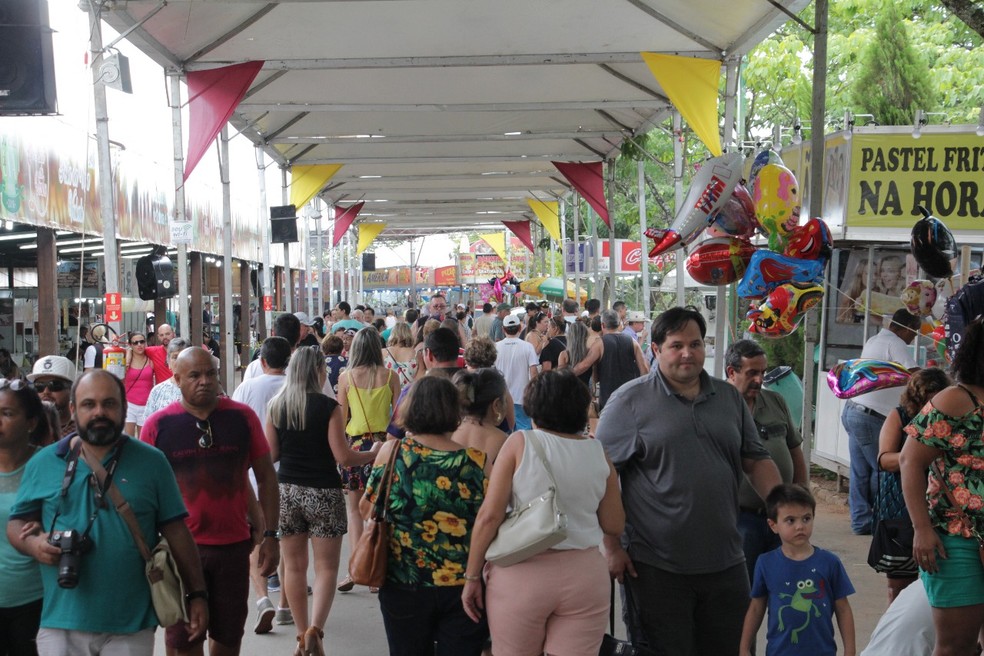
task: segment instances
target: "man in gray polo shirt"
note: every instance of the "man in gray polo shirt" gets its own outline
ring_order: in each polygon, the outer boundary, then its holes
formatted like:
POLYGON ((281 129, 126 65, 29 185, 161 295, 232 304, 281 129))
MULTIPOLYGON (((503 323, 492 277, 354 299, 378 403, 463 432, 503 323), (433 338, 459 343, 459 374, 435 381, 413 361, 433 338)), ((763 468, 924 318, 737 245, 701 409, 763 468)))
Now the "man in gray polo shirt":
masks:
POLYGON ((627 519, 624 545, 606 536, 605 547, 612 576, 626 582, 639 614, 642 632, 650 646, 663 653, 684 656, 736 653, 748 602, 749 588, 738 527, 738 486, 744 472, 762 498, 781 481, 777 468, 760 442, 750 410, 738 391, 726 382, 709 376, 703 371, 706 322, 697 310, 675 307, 659 315, 652 327, 652 347, 658 363, 650 375, 625 384, 610 397, 595 432, 619 473, 627 519))

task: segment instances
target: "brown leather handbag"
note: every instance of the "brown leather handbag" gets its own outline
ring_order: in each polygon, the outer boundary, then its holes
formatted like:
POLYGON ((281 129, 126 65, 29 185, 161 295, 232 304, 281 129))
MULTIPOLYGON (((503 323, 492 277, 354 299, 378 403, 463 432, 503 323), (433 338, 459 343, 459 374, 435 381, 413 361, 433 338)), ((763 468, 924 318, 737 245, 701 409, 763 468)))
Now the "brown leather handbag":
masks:
POLYGON ((379 485, 378 493, 368 525, 351 555, 349 561, 349 576, 355 584, 379 588, 384 585, 386 577, 390 535, 392 528, 387 519, 389 501, 396 458, 402 445, 399 440, 394 446, 379 485))

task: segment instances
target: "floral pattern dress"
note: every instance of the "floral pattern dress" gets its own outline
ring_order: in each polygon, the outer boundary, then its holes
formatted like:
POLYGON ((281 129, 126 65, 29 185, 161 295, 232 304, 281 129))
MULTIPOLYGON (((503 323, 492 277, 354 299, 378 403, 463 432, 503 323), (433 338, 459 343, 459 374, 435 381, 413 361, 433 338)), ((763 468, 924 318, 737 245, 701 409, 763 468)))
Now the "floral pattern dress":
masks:
POLYGON ((941 455, 930 469, 927 492, 930 514, 936 527, 947 534, 966 538, 984 534, 984 440, 981 435, 984 428, 984 411, 974 398, 976 409, 960 417, 953 417, 940 412, 929 402, 905 429, 906 434, 924 444, 942 451, 941 455), (936 462, 941 466, 954 497, 973 525, 968 527, 958 516, 958 510, 954 509, 934 471, 936 462))
MULTIPOLYGON (((395 476, 389 502, 389 519, 393 522, 386 580, 401 584, 427 586, 463 586, 472 526, 485 494, 487 483, 484 471, 486 456, 483 452, 470 448, 451 451, 433 450, 406 436, 400 443, 394 471, 395 476)), ((366 487, 367 498, 376 504, 378 489, 385 466, 380 465, 373 468, 366 487)))

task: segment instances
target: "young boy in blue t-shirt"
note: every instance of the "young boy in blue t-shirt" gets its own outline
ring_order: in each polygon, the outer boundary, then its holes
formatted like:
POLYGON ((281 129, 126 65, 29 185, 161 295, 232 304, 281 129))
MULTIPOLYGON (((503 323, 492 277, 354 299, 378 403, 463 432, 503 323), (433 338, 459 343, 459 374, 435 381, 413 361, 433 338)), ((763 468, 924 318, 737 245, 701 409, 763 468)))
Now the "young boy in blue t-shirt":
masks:
POLYGON ((740 656, 751 656, 751 646, 768 607, 769 615, 766 654, 770 656, 833 656, 837 653, 831 616, 836 616, 846 656, 856 656, 854 617, 847 597, 855 591, 839 558, 830 552, 810 545, 816 502, 811 493, 799 485, 782 484, 772 490, 765 501, 769 527, 780 536, 782 543, 780 547, 761 556, 757 561, 751 591, 751 602, 745 617, 739 652, 740 656))

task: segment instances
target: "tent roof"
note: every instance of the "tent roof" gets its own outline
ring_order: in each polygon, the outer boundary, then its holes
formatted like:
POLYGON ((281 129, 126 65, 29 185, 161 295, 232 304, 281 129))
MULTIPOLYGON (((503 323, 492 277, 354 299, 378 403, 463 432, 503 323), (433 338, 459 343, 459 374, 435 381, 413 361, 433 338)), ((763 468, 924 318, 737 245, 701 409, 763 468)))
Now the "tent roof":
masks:
POLYGON ((533 195, 544 201, 565 193, 569 186, 550 161, 596 161, 615 157, 624 138, 645 132, 668 115, 671 105, 638 53, 646 51, 720 59, 744 53, 788 19, 783 10, 799 12, 809 0, 541 0, 499 0, 495 2, 448 0, 309 0, 256 2, 240 0, 131 0, 111 4, 102 17, 132 42, 165 68, 190 71, 261 59, 266 63, 230 122, 281 165, 332 163, 345 164, 321 194, 328 203, 367 201, 359 220, 387 222, 384 238, 474 228, 533 217, 524 199, 533 195))

